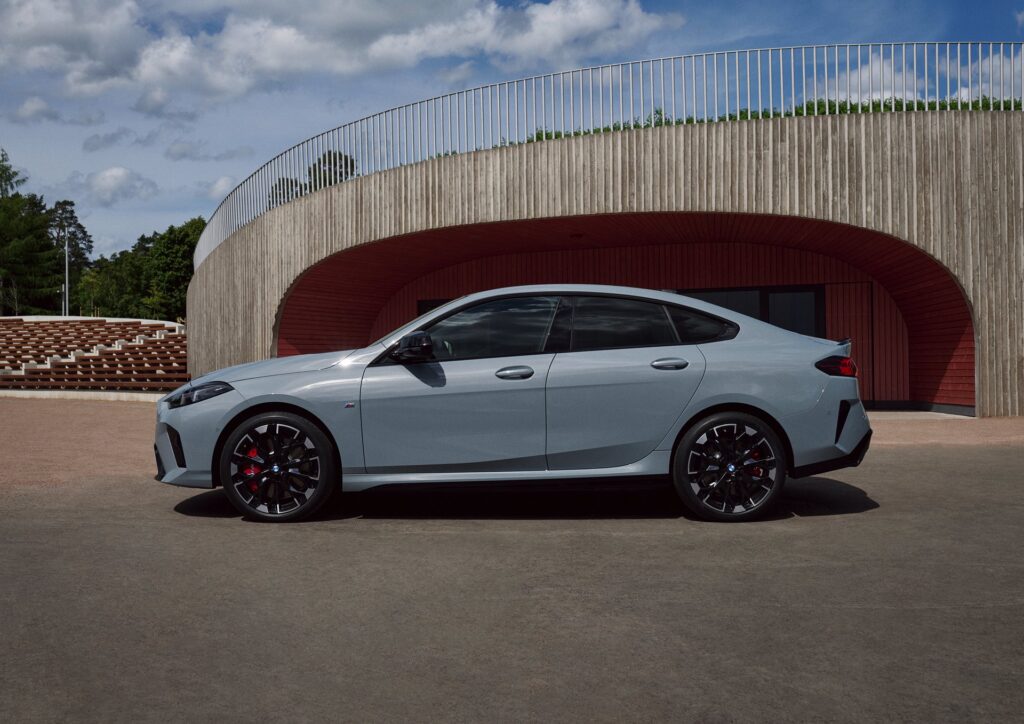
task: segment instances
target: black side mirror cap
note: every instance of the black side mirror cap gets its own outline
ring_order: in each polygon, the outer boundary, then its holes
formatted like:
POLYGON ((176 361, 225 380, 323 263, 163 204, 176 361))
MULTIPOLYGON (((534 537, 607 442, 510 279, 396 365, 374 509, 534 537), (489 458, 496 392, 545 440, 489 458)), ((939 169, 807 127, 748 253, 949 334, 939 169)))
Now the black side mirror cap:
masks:
POLYGON ((423 331, 414 331, 402 337, 391 354, 392 358, 400 362, 415 362, 433 359, 433 345, 430 335, 423 331))

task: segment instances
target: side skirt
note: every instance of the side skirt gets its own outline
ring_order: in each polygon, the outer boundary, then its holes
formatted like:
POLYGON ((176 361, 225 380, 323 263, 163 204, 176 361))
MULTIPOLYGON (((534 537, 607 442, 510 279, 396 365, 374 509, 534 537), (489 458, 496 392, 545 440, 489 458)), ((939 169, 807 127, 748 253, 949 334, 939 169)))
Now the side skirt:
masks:
POLYGON ((344 473, 343 486, 346 491, 358 491, 381 485, 412 483, 474 483, 530 481, 551 481, 584 478, 605 478, 668 475, 671 451, 655 451, 633 464, 609 468, 574 470, 545 470, 480 472, 383 473, 344 473))

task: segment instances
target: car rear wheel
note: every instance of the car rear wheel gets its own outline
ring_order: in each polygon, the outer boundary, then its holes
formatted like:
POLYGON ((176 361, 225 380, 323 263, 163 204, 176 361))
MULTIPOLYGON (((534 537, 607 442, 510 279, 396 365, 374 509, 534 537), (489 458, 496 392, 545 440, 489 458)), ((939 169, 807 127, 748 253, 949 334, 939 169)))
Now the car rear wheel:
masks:
POLYGON ((257 415, 242 422, 230 433, 221 450, 219 464, 220 479, 227 497, 244 516, 260 520, 280 522, 298 520, 312 515, 329 499, 338 482, 332 443, 319 427, 302 417, 291 413, 271 412, 257 415))
POLYGON ((786 478, 787 462, 785 449, 772 427, 755 416, 737 412, 722 412, 708 416, 691 427, 678 443, 674 454, 673 478, 676 489, 683 503, 695 514, 705 519, 721 521, 744 521, 760 516, 768 509, 781 491, 786 478))

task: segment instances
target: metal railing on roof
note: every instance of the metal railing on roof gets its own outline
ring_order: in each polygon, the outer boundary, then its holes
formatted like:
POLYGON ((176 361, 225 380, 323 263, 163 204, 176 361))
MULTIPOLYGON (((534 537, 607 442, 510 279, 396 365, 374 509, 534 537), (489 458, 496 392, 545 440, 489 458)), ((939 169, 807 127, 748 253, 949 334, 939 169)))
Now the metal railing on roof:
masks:
POLYGON ((909 42, 818 45, 710 52, 590 67, 491 84, 396 107, 329 130, 293 146, 261 166, 227 195, 210 218, 193 256, 196 267, 227 237, 268 210, 322 188, 373 173, 442 156, 559 138, 656 126, 781 117, 862 113, 976 110, 1022 110, 1024 106, 1024 45, 1020 42, 909 42))

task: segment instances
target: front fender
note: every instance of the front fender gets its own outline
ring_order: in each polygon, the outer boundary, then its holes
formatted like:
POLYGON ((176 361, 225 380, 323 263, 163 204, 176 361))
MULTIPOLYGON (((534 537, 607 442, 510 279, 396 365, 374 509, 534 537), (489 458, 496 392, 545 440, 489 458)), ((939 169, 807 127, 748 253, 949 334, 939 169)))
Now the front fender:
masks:
POLYGON ((363 450, 359 403, 360 375, 338 375, 336 367, 324 370, 266 378, 255 378, 234 383, 235 389, 245 398, 244 403, 235 408, 225 424, 247 410, 259 408, 293 407, 304 411, 321 422, 335 442, 343 467, 341 472, 364 472, 363 450))

